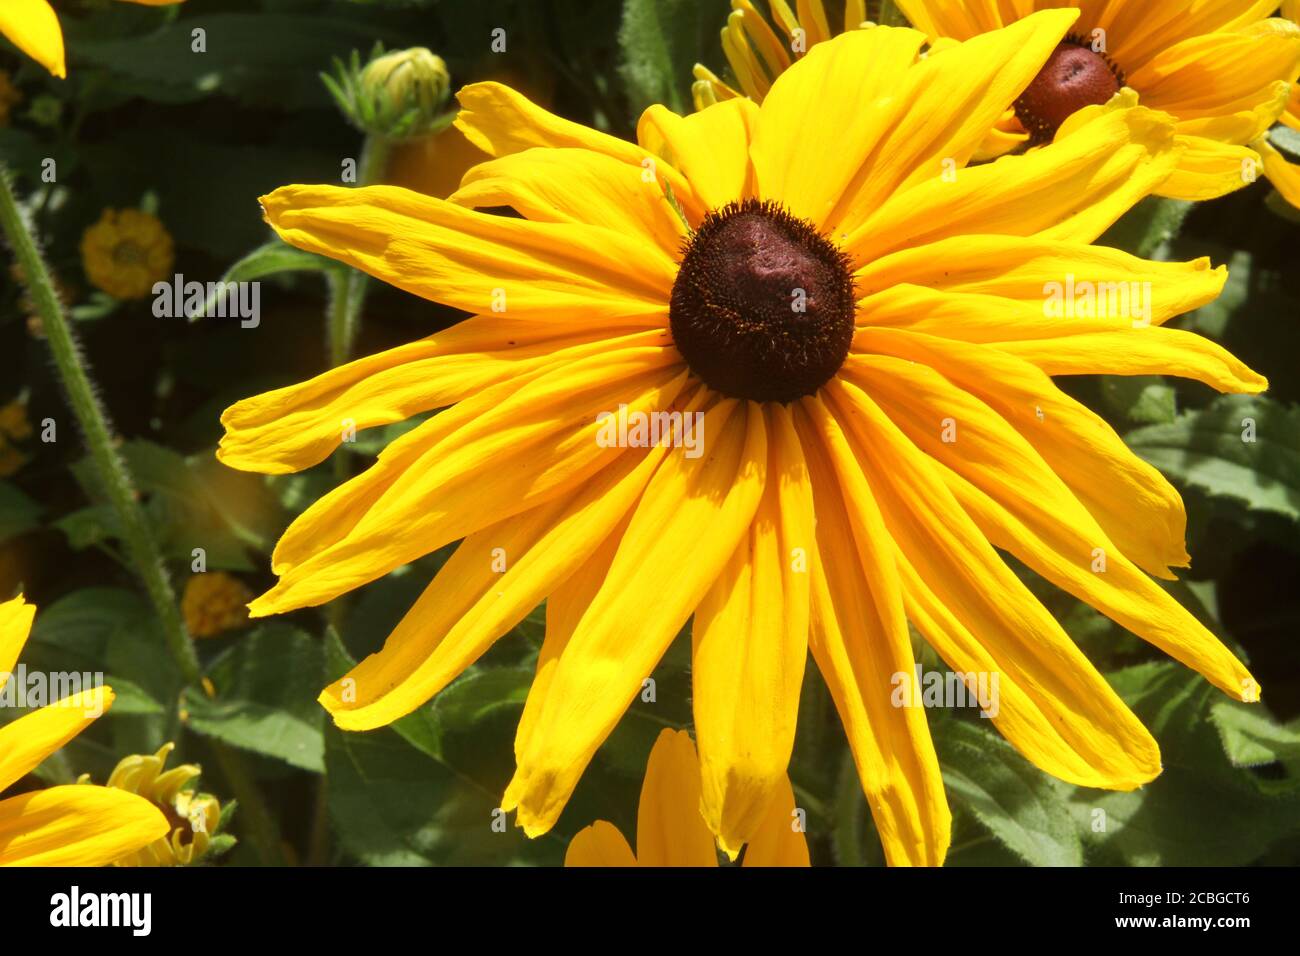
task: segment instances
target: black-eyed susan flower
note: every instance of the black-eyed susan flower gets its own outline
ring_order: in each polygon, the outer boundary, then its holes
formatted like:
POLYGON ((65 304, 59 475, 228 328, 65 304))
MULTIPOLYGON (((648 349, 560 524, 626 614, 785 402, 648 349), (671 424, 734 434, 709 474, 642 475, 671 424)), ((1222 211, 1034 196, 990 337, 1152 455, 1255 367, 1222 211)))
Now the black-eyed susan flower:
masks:
POLYGON ((213 637, 242 627, 248 620, 247 604, 254 595, 242 581, 223 571, 212 571, 192 575, 186 582, 181 602, 181 608, 188 632, 196 638, 213 637))
MULTIPOLYGON (((66 77, 65 55, 62 31, 55 11, 47 0, 5 0, 0 5, 0 33, 58 78, 66 77)), ((126 2, 149 6, 165 6, 180 3, 185 0, 120 0, 126 2)))
POLYGON ((494 160, 472 169, 449 202, 390 187, 287 186, 262 199, 267 220, 288 243, 344 261, 404 290, 476 314, 447 331, 230 407, 219 455, 231 467, 282 474, 320 463, 348 432, 447 408, 390 444, 371 468, 319 500, 291 525, 272 555, 279 583, 250 606, 256 617, 325 603, 443 545, 464 539, 385 644, 320 697, 342 729, 385 726, 435 695, 545 598, 548 630, 516 740, 517 770, 502 803, 533 836, 552 827, 588 762, 692 615, 693 701, 705 820, 730 855, 752 838, 787 770, 808 650, 833 694, 889 861, 936 864, 945 856, 951 821, 924 712, 891 704, 892 677, 914 671, 909 619, 956 672, 1000 674, 997 726, 1038 767, 1078 785, 1131 790, 1160 773, 1157 743, 994 549, 1002 549, 1241 699, 1257 696, 1249 673, 1219 641, 1149 578, 1186 565, 1184 508, 1176 491, 1097 416, 1056 388, 1051 375, 1164 373, 1196 378, 1224 391, 1260 392, 1267 382, 1214 343, 1164 323, 1217 297, 1227 275, 1207 262, 1149 262, 1090 242, 1173 171, 1184 152, 1168 117, 1119 99, 1072 116, 1044 148, 973 168, 966 165, 990 126, 1024 90, 1075 22, 1077 10, 1044 11, 924 58, 922 32, 877 26, 820 43, 776 80, 761 106, 739 97, 686 117, 652 106, 631 144, 556 117, 496 83, 462 89, 459 125, 494 160), (522 218, 478 212, 507 206, 522 218))
POLYGON ((731 0, 732 11, 721 34, 722 49, 734 76, 735 86, 730 85, 702 64, 694 66, 693 98, 697 110, 742 95, 761 103, 777 77, 818 43, 825 42, 840 32, 867 26, 866 0, 851 0, 829 5, 823 0, 797 0, 793 7, 787 0, 769 0, 771 23, 750 0, 731 0))
MULTIPOLYGON (((196 764, 184 764, 168 770, 164 769, 175 744, 165 743, 155 754, 132 755, 119 761, 109 778, 106 787, 138 795, 160 810, 166 817, 170 831, 161 838, 112 862, 119 866, 167 866, 188 865, 201 861, 211 845, 221 819, 221 805, 215 796, 198 792, 189 786, 202 772, 196 764)), ((84 775, 78 783, 87 784, 90 778, 84 775)))
POLYGON ((1006 149, 1027 138, 1031 146, 1051 140, 1065 120, 1082 107, 1106 102, 1124 87, 1135 90, 1142 104, 1174 115, 1183 156, 1174 174, 1156 190, 1160 196, 1189 200, 1213 199, 1253 182, 1264 161, 1254 145, 1285 110, 1292 84, 1300 73, 1300 28, 1285 19, 1273 18, 1278 0, 1203 0, 1154 4, 1143 0, 898 0, 898 6, 917 28, 926 32, 940 52, 948 39, 963 40, 1045 9, 1077 9, 1080 17, 1014 106, 1014 122, 1007 116, 994 135, 1006 149))
MULTIPOLYGON (((605 820, 598 821, 575 834, 566 852, 565 865, 580 867, 714 867, 719 864, 715 840, 700 811, 701 775, 695 748, 688 732, 664 729, 657 738, 648 761, 639 802, 635 853, 617 827, 605 820)), ((788 779, 778 789, 744 852, 743 866, 807 867, 810 863, 802 816, 788 779)))
POLYGON ((117 299, 129 300, 143 298, 150 294, 154 284, 170 277, 174 261, 174 248, 171 236, 157 217, 145 211, 134 209, 117 210, 105 209, 99 220, 84 232, 81 243, 81 258, 87 277, 93 285, 117 299))
MULTIPOLYGON (((22 793, 0 800, 0 865, 53 866, 96 866, 108 864, 167 835, 169 823, 158 809, 139 796, 104 787, 68 785, 22 793)), ((0 793, 15 784, 111 706, 114 694, 108 686, 79 691, 0 727, 0 793)), ((9 680, 32 625, 35 608, 20 597, 0 605, 0 688, 9 680)))

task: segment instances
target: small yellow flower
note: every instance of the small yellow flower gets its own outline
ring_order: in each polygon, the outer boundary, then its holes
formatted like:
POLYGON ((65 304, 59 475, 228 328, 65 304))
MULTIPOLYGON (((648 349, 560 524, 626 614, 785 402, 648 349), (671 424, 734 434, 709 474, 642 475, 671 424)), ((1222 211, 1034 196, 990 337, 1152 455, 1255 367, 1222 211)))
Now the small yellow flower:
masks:
MULTIPOLYGON (((55 11, 46 0, 4 0, 0 5, 0 33, 57 77, 66 78, 65 53, 62 32, 55 11)), ((185 0, 123 0, 141 5, 154 6, 174 5, 185 0)))
POLYGON ((217 571, 195 574, 187 581, 181 603, 183 616, 189 632, 196 638, 212 637, 243 626, 248 620, 247 603, 252 600, 253 594, 240 580, 224 572, 217 571))
MULTIPOLYGON (((184 788, 201 774, 201 768, 194 764, 186 764, 164 771, 167 760, 175 745, 169 741, 153 755, 132 755, 120 761, 110 776, 107 787, 141 796, 162 811, 170 827, 168 835, 114 861, 115 866, 165 866, 188 865, 200 861, 209 848, 221 817, 221 805, 216 797, 184 788)), ((85 783, 89 780, 86 774, 78 782, 85 783)))
POLYGON ((172 238, 163 225, 154 215, 136 209, 118 210, 108 209, 83 235, 81 246, 83 265, 88 278, 95 286, 116 298, 126 300, 144 298, 156 282, 166 279, 173 267, 174 253, 172 238))
MULTIPOLYGON (((0 866, 96 866, 108 864, 165 836, 169 822, 157 808, 137 796, 100 786, 58 786, 47 789, 21 793, 0 801, 0 866)), ((25 715, 0 728, 0 793, 24 777, 109 708, 115 696, 108 686, 87 689, 25 715)), ((0 604, 0 689, 6 684, 30 631, 36 609, 21 597, 0 604)))
MULTIPOLYGON (((566 852, 565 866, 717 867, 718 860, 714 837, 700 811, 702 780, 694 743, 686 731, 665 729, 660 734, 650 754, 640 798, 637 826, 637 854, 614 824, 601 820, 577 833, 566 852)), ((792 789, 787 778, 773 797, 760 824, 744 851, 743 866, 809 867, 808 846, 792 789)))
POLYGON ((8 125, 11 111, 22 99, 22 94, 13 84, 9 75, 6 71, 0 70, 0 127, 8 125))
POLYGON ((32 435, 32 428, 27 416, 26 404, 20 399, 15 399, 6 405, 0 406, 0 478, 12 476, 26 463, 27 457, 13 443, 27 440, 32 435))

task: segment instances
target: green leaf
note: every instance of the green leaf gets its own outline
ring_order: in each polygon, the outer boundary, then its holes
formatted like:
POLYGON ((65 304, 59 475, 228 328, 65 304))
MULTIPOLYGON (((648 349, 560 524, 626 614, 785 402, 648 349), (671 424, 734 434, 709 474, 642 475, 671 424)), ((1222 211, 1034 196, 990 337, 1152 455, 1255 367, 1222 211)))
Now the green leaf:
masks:
POLYGON ((725 25, 728 8, 719 0, 625 0, 619 38, 623 59, 620 70, 625 81, 634 114, 655 103, 663 104, 675 112, 684 115, 692 110, 690 90, 693 64, 704 59, 705 51, 717 44, 718 31, 725 25))
POLYGON ((1107 865, 1229 866, 1253 863, 1279 842, 1300 836, 1300 798, 1293 789, 1290 794, 1254 773, 1234 766, 1225 752, 1217 726, 1211 719, 1212 706, 1223 701, 1222 693, 1181 665, 1162 662, 1134 666, 1109 675, 1112 685, 1160 743, 1162 775, 1140 789, 1124 793, 1077 789, 1072 801, 1079 823, 1089 842, 1091 862, 1107 865))
POLYGON ((949 720, 935 739, 947 791, 953 803, 971 813, 997 840, 1033 866, 1078 866, 1082 861, 1081 835, 1064 799, 1070 788, 1033 767, 995 732, 965 721, 949 720))
POLYGON ((1300 132, 1280 124, 1273 127, 1268 134, 1268 138, 1271 144, 1281 151, 1288 154, 1292 160, 1300 160, 1300 132))
POLYGON ((286 624, 272 623, 255 629, 214 662, 207 674, 216 689, 214 698, 195 688, 187 689, 183 700, 188 711, 187 725, 196 732, 312 772, 323 771, 323 711, 316 699, 324 685, 324 655, 320 643, 304 632, 286 624))
MULTIPOLYGON (((222 283, 231 283, 251 281, 285 272, 316 271, 324 272, 341 268, 338 264, 325 257, 297 249, 278 239, 273 239, 249 253, 234 263, 221 278, 222 283)), ((189 316, 189 321, 194 322, 206 316, 216 315, 219 308, 218 297, 215 293, 205 301, 203 314, 189 316)))
POLYGON ((1109 229, 1097 242, 1101 244, 1122 249, 1140 257, 1162 259, 1164 248, 1178 236, 1185 220, 1193 206, 1190 202, 1151 196, 1142 200, 1109 229))
POLYGON ((1109 407, 1127 422, 1134 425, 1164 424, 1174 421, 1177 412, 1175 390, 1160 376, 1101 376, 1100 385, 1103 398, 1109 407))
POLYGON ((1283 725, 1275 722, 1257 706, 1224 700, 1215 703, 1211 709, 1210 718, 1219 733, 1226 754, 1235 767, 1251 767, 1279 762, 1300 763, 1300 718, 1283 725))
POLYGON ((1253 509, 1278 513, 1300 521, 1300 410, 1289 408, 1261 396, 1224 396, 1204 410, 1185 413, 1171 424, 1151 426, 1126 434, 1126 442, 1139 455, 1173 479, 1217 495, 1240 500, 1253 509))
POLYGON ((6 481, 0 481, 0 544, 28 531, 40 526, 39 518, 43 510, 42 506, 29 497, 17 487, 6 481))

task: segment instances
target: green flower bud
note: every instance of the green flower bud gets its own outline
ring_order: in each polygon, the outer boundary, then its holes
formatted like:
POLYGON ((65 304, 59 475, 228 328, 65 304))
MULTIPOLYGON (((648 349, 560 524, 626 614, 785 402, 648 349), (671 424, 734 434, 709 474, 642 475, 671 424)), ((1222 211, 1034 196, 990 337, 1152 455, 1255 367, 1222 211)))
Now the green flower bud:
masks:
POLYGON ((420 136, 446 125, 451 115, 446 109, 450 94, 450 78, 445 62, 426 48, 419 47, 385 53, 377 46, 369 62, 362 68, 355 52, 349 65, 338 64, 337 77, 322 77, 346 116, 363 132, 391 139, 406 139, 420 136))

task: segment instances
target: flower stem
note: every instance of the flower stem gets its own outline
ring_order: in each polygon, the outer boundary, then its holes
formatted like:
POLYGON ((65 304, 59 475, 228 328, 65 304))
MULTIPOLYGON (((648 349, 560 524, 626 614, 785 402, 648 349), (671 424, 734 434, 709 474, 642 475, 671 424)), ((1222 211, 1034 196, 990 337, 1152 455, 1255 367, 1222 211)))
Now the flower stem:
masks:
POLYGON ((167 646, 187 684, 198 684, 201 674, 198 659, 183 620, 158 545, 150 529, 128 469, 115 447, 106 411, 97 399, 87 366, 35 240, 16 201, 8 168, 0 161, 0 221, 21 266, 26 287, 34 303, 71 406, 85 438, 91 458, 103 488, 116 515, 127 550, 161 622, 167 646))
MULTIPOLYGON (((347 271, 345 280, 337 286, 331 277, 330 300, 328 322, 329 347, 331 366, 338 367, 350 360, 360 325, 360 319, 368 288, 368 275, 356 269, 347 271)), ((391 148, 390 140, 375 134, 366 136, 357 173, 357 183, 359 187, 376 184, 382 181, 391 148)))

